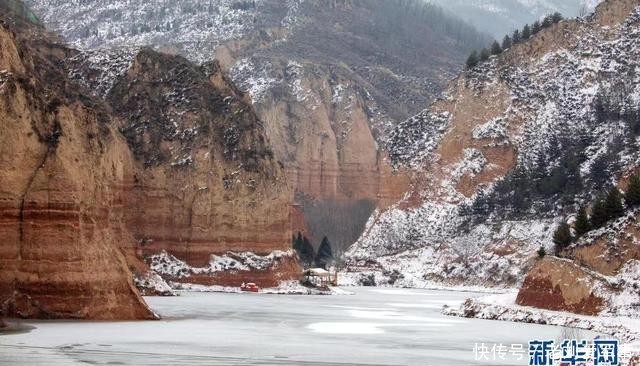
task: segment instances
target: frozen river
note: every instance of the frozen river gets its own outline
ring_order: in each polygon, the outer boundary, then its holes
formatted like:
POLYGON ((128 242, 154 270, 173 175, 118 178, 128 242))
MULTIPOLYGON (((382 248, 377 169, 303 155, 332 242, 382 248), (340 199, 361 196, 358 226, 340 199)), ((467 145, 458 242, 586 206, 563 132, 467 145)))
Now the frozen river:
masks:
POLYGON ((355 289, 356 294, 351 296, 298 296, 209 293, 186 293, 179 297, 153 298, 146 299, 155 311, 163 316, 163 320, 142 322, 44 322, 27 321, 22 324, 33 328, 27 332, 0 335, 0 364, 13 365, 259 365, 438 365, 528 365, 528 354, 520 360, 509 354, 506 361, 477 360, 473 350, 475 344, 503 344, 511 350, 512 344, 526 344, 531 339, 559 339, 563 329, 554 327, 447 317, 439 314, 443 304, 455 305, 475 294, 455 292, 393 289, 355 289))

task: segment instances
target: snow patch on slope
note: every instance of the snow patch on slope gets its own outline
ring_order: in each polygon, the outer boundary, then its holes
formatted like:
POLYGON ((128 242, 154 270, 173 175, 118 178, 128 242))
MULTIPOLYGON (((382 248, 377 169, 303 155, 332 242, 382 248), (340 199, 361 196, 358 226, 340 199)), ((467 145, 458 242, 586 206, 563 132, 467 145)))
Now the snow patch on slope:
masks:
MULTIPOLYGON (((152 2, 139 0, 59 1, 53 7, 50 1, 42 0, 29 0, 28 3, 46 25, 57 31, 75 47, 88 50, 99 48, 114 48, 136 46, 172 45, 166 50, 179 52, 195 62, 204 62, 213 60, 216 47, 223 42, 240 37, 253 30, 255 16, 260 13, 262 0, 255 1, 255 6, 240 6, 236 0, 157 0, 152 2)), ((291 23, 295 17, 295 13, 291 13, 291 23)))
POLYGON ((149 259, 150 268, 156 273, 175 278, 185 278, 193 275, 212 274, 219 272, 232 271, 241 271, 264 270, 272 267, 282 259, 295 256, 295 251, 275 251, 265 256, 261 256, 250 252, 242 252, 240 253, 230 252, 224 255, 212 255, 208 266, 204 267, 193 267, 181 260, 163 250, 161 253, 151 256, 149 259))

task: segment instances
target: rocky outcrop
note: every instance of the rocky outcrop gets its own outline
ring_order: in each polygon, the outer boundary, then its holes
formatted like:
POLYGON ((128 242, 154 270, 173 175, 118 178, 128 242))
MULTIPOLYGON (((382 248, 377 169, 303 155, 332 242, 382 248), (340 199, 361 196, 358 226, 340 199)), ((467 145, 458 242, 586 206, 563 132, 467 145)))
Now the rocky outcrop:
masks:
POLYGON ((562 259, 555 258, 538 261, 528 273, 519 292, 517 300, 518 304, 553 310, 558 310, 590 315, 601 313, 611 315, 637 316, 640 306, 640 296, 637 290, 640 280, 637 269, 640 258, 638 250, 638 225, 637 210, 632 210, 626 216, 612 222, 602 228, 589 233, 561 253, 562 259))
POLYGON ((604 309, 605 300, 594 293, 596 280, 591 275, 569 261, 546 258, 536 263, 526 276, 520 290, 516 301, 517 305, 531 306, 550 310, 567 311, 587 315, 597 315, 604 309))
POLYGON ((2 52, 0 58, 0 167, 0 311, 5 316, 18 317, 105 319, 151 319, 156 317, 147 307, 132 282, 132 275, 117 245, 134 240, 127 233, 123 224, 125 193, 122 187, 127 171, 131 171, 132 158, 124 141, 108 123, 112 120, 101 104, 83 96, 77 85, 70 83, 54 55, 64 55, 66 49, 50 40, 43 30, 5 12, 0 18, 0 41, 2 52))
MULTIPOLYGON (((277 156, 285 163, 289 179, 294 185, 308 226, 316 237, 329 236, 337 251, 342 251, 361 234, 364 222, 372 211, 361 214, 362 201, 369 201, 373 206, 384 207, 400 199, 409 188, 408 179, 404 171, 393 171, 384 149, 389 132, 397 120, 405 119, 430 100, 452 75, 462 58, 457 63, 459 49, 468 47, 461 39, 452 40, 454 47, 439 44, 451 36, 425 25, 431 23, 414 14, 433 16, 440 10, 431 6, 412 12, 415 3, 406 3, 407 8, 382 2, 342 2, 306 1, 298 4, 291 24, 284 27, 276 26, 248 33, 241 39, 226 42, 216 49, 216 57, 229 67, 233 79, 252 96, 258 114, 264 119, 277 156), (350 232, 337 232, 334 228, 343 224, 337 220, 315 232, 318 222, 325 221, 332 211, 321 212, 318 208, 340 206, 355 219, 350 232), (388 38, 377 33, 389 25, 388 19, 395 16, 414 28, 411 32, 437 34, 439 36, 415 39, 403 29, 388 30, 395 35, 388 38), (443 54, 436 58, 431 50, 443 54), (376 30, 371 29, 371 24, 376 24, 376 30)), ((443 13, 440 19, 448 19, 443 13)))
MULTIPOLYGON (((119 128, 135 158, 133 171, 123 183, 127 202, 124 219, 137 244, 124 248, 130 261, 140 276, 148 269, 139 263, 154 255, 166 251, 192 266, 206 266, 214 255, 223 255, 230 251, 269 255, 273 251, 290 249, 292 190, 286 180, 283 168, 275 158, 261 122, 246 98, 223 74, 216 61, 199 66, 180 56, 164 54, 144 48, 133 57, 126 53, 114 55, 106 65, 95 60, 92 53, 78 53, 67 59, 71 74, 96 90, 100 90, 120 120, 119 128), (118 75, 108 85, 104 82, 111 73, 118 75)), ((298 278, 296 259, 292 257, 288 265, 262 269, 260 273, 248 274, 269 283, 298 278)), ((248 279, 231 275, 214 277, 194 276, 189 280, 205 284, 239 285, 248 279)))
POLYGON ((290 209, 292 194, 285 179, 282 168, 274 158, 259 121, 251 107, 224 77, 215 63, 204 72, 180 58, 142 51, 126 76, 114 89, 109 97, 110 102, 122 117, 133 115, 121 129, 133 150, 150 151, 152 156, 138 155, 138 159, 145 167, 133 185, 134 193, 140 201, 136 211, 129 214, 130 226, 140 239, 148 239, 144 246, 150 250, 171 244, 173 252, 183 251, 185 257, 197 262, 206 260, 211 252, 250 251, 263 254, 289 247, 290 231, 290 209), (161 98, 168 94, 179 99, 173 102, 161 98), (163 111, 156 116, 153 111, 163 111), (155 154, 167 154, 164 158, 155 154))
MULTIPOLYGON (((171 294, 171 288, 149 268, 152 256, 167 252, 194 268, 210 265, 215 257, 230 255, 266 257, 290 249, 292 190, 286 181, 283 166, 275 159, 261 121, 257 117, 247 98, 228 81, 215 61, 199 66, 181 57, 144 49, 134 54, 124 51, 111 58, 70 49, 25 17, 3 17, 0 66, 1 119, 6 126, 0 134, 0 219, 0 232, 5 239, 0 250, 0 302, 3 315, 48 318, 143 319, 156 317, 143 302, 135 286, 144 288, 146 294, 171 294)), ((219 271, 213 276, 192 276, 191 282, 235 286, 248 280, 267 287, 299 277, 297 256, 291 254, 255 268, 250 262, 242 273, 219 271)))

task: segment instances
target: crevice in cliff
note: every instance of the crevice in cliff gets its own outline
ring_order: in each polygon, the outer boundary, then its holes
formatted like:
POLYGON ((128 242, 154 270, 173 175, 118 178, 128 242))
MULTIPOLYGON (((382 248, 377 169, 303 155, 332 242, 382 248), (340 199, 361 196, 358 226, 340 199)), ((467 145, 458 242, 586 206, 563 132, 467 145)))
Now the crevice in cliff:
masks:
POLYGON ((25 189, 20 198, 19 215, 19 242, 18 259, 22 260, 22 245, 24 242, 25 205, 27 196, 30 191, 34 181, 40 171, 45 165, 48 159, 57 149, 59 142, 59 138, 62 134, 62 130, 59 122, 56 117, 54 121, 53 130, 49 135, 41 135, 35 127, 34 129, 38 135, 41 142, 47 144, 47 149, 36 168, 29 177, 25 189))
POLYGON ((187 246, 187 250, 186 259, 187 261, 191 260, 191 247, 193 236, 193 227, 194 205, 198 194, 197 190, 191 200, 189 208, 188 225, 189 231, 186 246, 187 246))

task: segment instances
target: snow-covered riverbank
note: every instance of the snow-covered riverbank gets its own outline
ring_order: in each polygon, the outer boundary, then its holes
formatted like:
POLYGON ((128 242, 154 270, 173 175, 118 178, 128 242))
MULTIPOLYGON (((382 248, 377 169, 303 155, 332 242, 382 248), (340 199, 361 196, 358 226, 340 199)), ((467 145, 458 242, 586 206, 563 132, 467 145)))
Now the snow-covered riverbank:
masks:
MULTIPOLYGON (((258 293, 267 294, 294 295, 353 295, 354 293, 338 287, 329 287, 328 289, 312 288, 304 286, 298 281, 282 281, 278 287, 260 289, 258 293)), ((217 286, 209 286, 193 284, 186 284, 171 282, 170 285, 172 289, 177 291, 196 292, 229 293, 241 293, 242 291, 239 287, 217 286)))
POLYGON ((609 335, 619 340, 623 346, 627 364, 631 365, 631 357, 635 360, 640 354, 640 319, 620 316, 585 316, 564 312, 552 311, 530 307, 516 305, 517 290, 504 293, 472 298, 468 299, 458 306, 444 306, 441 312, 445 315, 469 318, 558 326, 569 328, 581 329, 609 335))

